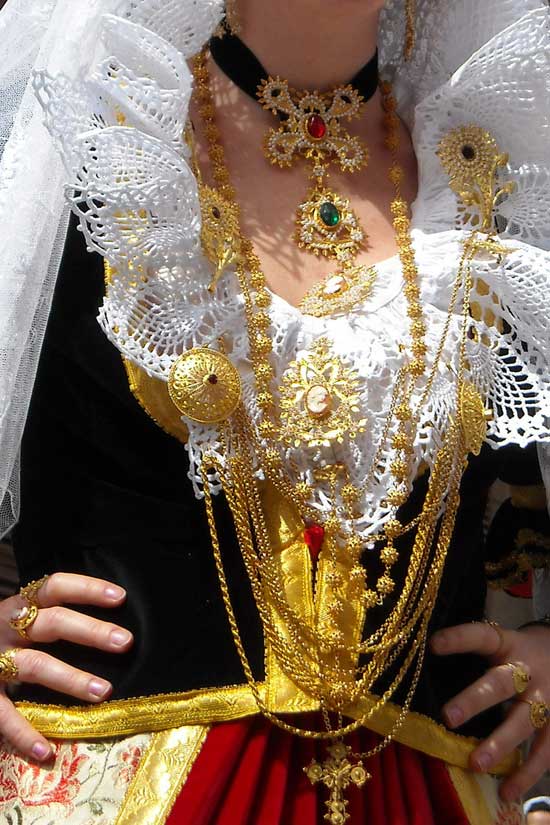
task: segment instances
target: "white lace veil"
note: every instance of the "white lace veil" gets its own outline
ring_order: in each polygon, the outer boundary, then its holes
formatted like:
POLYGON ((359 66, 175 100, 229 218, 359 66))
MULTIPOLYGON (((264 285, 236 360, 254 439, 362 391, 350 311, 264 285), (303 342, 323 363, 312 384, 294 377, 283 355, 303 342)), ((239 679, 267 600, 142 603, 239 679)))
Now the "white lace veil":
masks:
POLYGON ((66 175, 60 158, 43 124, 43 113, 32 87, 32 71, 44 69, 73 78, 94 56, 97 41, 95 23, 100 14, 111 11, 114 0, 9 0, 0 13, 0 536, 12 526, 18 515, 18 452, 68 223, 68 210, 64 194, 66 175))

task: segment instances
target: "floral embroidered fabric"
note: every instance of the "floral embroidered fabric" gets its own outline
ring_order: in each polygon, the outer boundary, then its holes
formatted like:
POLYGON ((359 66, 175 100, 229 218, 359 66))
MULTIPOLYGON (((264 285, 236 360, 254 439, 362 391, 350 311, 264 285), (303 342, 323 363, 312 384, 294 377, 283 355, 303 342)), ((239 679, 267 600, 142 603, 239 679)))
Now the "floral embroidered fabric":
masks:
POLYGON ((0 751, 0 821, 4 825, 48 825, 53 822, 72 822, 81 825, 112 825, 148 744, 151 735, 142 734, 123 740, 108 740, 93 742, 54 742, 55 760, 44 766, 26 760, 5 744, 0 751))

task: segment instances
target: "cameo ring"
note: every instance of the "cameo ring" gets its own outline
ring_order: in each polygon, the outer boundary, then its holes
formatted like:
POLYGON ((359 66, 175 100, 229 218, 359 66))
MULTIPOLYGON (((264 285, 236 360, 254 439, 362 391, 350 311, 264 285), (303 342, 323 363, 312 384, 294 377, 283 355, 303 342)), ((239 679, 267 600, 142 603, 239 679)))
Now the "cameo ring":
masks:
POLYGON ((511 668, 515 693, 519 695, 525 691, 531 678, 522 666, 516 663, 505 663, 505 667, 511 668))
POLYGON ((540 730, 546 726, 550 720, 550 706, 544 702, 522 699, 520 698, 516 701, 519 701, 529 705, 529 715, 530 721, 534 729, 540 730))
POLYGON ((38 593, 48 579, 47 574, 38 580, 29 582, 26 586, 22 587, 19 592, 20 597, 30 605, 38 608, 40 606, 38 602, 38 593))
POLYGON ((38 615, 38 607, 34 604, 28 604, 16 611, 8 622, 9 626, 19 634, 23 639, 27 640, 28 638, 27 630, 33 625, 38 615))
POLYGON ((15 654, 19 651, 16 649, 9 649, 0 654, 0 683, 7 683, 17 680, 19 672, 15 659, 15 654))

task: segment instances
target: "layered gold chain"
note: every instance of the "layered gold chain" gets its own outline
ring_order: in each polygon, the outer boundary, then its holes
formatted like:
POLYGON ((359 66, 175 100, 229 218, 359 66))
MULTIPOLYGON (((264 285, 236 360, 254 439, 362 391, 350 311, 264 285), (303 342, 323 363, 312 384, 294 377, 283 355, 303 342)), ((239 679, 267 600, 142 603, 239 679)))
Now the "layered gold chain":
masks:
MULTIPOLYGON (((254 373, 259 421, 253 422, 242 405, 219 426, 222 442, 233 445, 222 461, 204 455, 201 468, 210 533, 224 601, 237 650, 249 685, 261 712, 283 730, 314 739, 336 739, 365 724, 411 675, 397 722, 388 736, 367 757, 379 751, 391 740, 408 712, 421 672, 430 618, 434 609, 459 504, 459 489, 467 453, 480 447, 484 432, 481 422, 483 410, 478 392, 466 381, 466 343, 470 325, 471 263, 478 249, 487 242, 474 230, 463 248, 439 345, 429 372, 426 365, 426 327, 420 297, 419 277, 410 230, 409 208, 400 191, 404 173, 398 161, 399 121, 390 85, 381 84, 387 147, 392 157, 388 173, 395 190, 391 206, 407 303, 410 343, 404 346, 403 364, 396 377, 386 419, 369 471, 360 488, 351 483, 351 471, 342 464, 319 468, 317 477, 329 485, 333 507, 322 518, 312 504, 312 486, 304 481, 294 482, 285 466, 278 442, 285 433, 283 418, 292 401, 291 391, 282 389, 277 404, 272 363, 273 342, 269 334, 271 297, 258 256, 240 228, 240 211, 227 169, 210 83, 205 52, 195 59, 196 93, 216 189, 209 191, 208 202, 231 215, 233 237, 228 241, 244 301, 250 357, 254 373), (303 730, 275 716, 263 700, 249 664, 232 603, 215 522, 209 480, 211 470, 219 477, 234 519, 239 544, 266 637, 282 670, 298 688, 318 701, 327 721, 327 731, 303 730), (296 505, 305 523, 321 521, 325 532, 322 554, 334 594, 327 619, 306 620, 288 600, 281 568, 273 551, 258 476, 258 468, 284 499, 296 505), (434 457, 422 511, 411 521, 403 524, 396 514, 409 495, 408 485, 414 465, 414 442, 423 419, 425 403, 439 369, 453 317, 461 318, 454 401, 457 416, 450 418, 434 457), (352 523, 366 514, 357 513, 357 503, 385 461, 390 461, 391 483, 385 498, 391 514, 379 536, 382 571, 375 583, 369 584, 362 558, 366 543, 352 523), (338 565, 343 558, 351 562, 345 595, 367 611, 394 599, 382 624, 366 638, 359 638, 350 650, 340 626, 344 606, 338 596, 338 565), (392 570, 400 556, 395 542, 411 532, 412 546, 400 594, 396 595, 392 570), (368 692, 382 693, 366 716, 344 725, 343 714, 368 692), (393 667, 390 683, 381 691, 374 690, 393 667), (328 714, 335 711, 339 723, 332 728, 328 714)), ((321 372, 328 347, 320 341, 310 368, 321 372)), ((353 411, 353 380, 342 367, 340 380, 351 388, 348 409, 353 411)), ((298 362, 291 371, 309 367, 298 362)), ((359 418, 348 429, 362 426, 359 418)), ((324 403, 319 393, 315 403, 324 403)))
MULTIPOLYGON (((322 694, 327 705, 341 708, 345 698, 352 700, 372 686, 386 668, 388 656, 395 661, 426 608, 433 604, 440 574, 439 564, 429 563, 432 543, 442 500, 449 491, 449 468, 445 463, 436 461, 424 509, 414 524, 417 530, 409 567, 403 590, 383 627, 361 644, 351 661, 364 652, 371 655, 370 664, 363 666, 358 682, 356 673, 346 672, 343 682, 346 686, 339 697, 328 689, 333 662, 341 678, 341 656, 334 656, 338 646, 338 632, 327 640, 327 634, 305 625, 285 601, 280 575, 269 551, 269 539, 259 504, 251 510, 250 502, 255 500, 253 461, 247 469, 239 459, 232 462, 231 478, 248 479, 248 489, 232 498, 235 509, 246 502, 245 510, 253 525, 253 535, 246 540, 250 549, 255 543, 264 544, 258 558, 249 556, 250 570, 257 581, 257 602, 263 602, 261 582, 267 582, 277 611, 294 639, 295 654, 289 653, 287 639, 271 631, 274 648, 294 680, 309 693, 322 694), (289 668, 289 657, 295 661, 289 668)), ((412 400, 414 390, 425 371, 425 326, 420 299, 417 268, 411 238, 407 204, 401 194, 403 171, 396 159, 399 146, 399 125, 390 86, 383 84, 382 89, 387 134, 386 143, 393 156, 389 172, 396 191, 391 207, 400 255, 410 322, 411 356, 398 374, 383 437, 374 462, 375 466, 396 419, 392 440, 395 457, 390 468, 396 484, 388 491, 388 499, 395 509, 404 502, 408 494, 405 482, 409 472, 415 434, 412 400)), ((308 504, 310 488, 302 483, 293 484, 285 471, 280 452, 274 445, 279 434, 279 414, 272 389, 273 369, 269 361, 273 343, 267 333, 271 320, 267 312, 271 299, 259 261, 250 241, 241 235, 239 241, 242 256, 237 268, 245 303, 251 354, 261 415, 256 434, 248 421, 240 450, 254 450, 267 476, 284 496, 300 503, 302 515, 311 520, 319 517, 308 504)), ((395 540, 412 527, 391 518, 385 528, 385 543, 380 555, 384 568, 374 588, 365 587, 365 571, 360 561, 364 543, 358 535, 343 536, 338 512, 334 509, 324 521, 326 555, 335 561, 341 552, 351 554, 355 562, 351 575, 357 584, 357 597, 364 599, 366 608, 380 605, 396 586, 390 573, 398 558, 395 540)), ((215 115, 205 54, 195 64, 198 97, 215 183, 235 214, 239 212, 228 172, 215 115)), ((360 493, 347 481, 342 492, 349 516, 360 493)), ((270 608, 264 603, 261 612, 267 622, 270 608)), ((240 525, 246 524, 245 514, 238 511, 240 525)))

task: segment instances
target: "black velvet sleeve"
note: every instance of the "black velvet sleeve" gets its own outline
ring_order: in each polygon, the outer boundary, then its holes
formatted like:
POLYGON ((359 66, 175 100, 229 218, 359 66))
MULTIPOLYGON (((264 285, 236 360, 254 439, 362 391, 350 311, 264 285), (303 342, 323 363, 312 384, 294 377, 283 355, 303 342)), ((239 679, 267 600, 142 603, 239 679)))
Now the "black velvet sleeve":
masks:
MULTIPOLYGON (((21 517, 13 540, 22 583, 55 571, 77 572, 111 580, 128 589, 126 606, 116 611, 86 611, 130 628, 136 637, 133 651, 120 657, 66 644, 47 648, 70 662, 114 682, 114 698, 244 682, 221 599, 202 502, 196 501, 187 477, 188 461, 185 447, 159 429, 131 396, 120 355, 104 336, 95 318, 103 295, 102 258, 88 254, 73 219, 69 231, 22 448, 21 481, 21 517)), ((239 593, 238 603, 246 640, 257 675, 261 678, 263 657, 260 628, 238 551, 229 515, 220 501, 219 514, 230 581, 239 593)), ((74 703, 71 699, 26 686, 24 696, 40 700, 74 703)))
POLYGON ((509 485, 510 493, 498 509, 491 522, 488 532, 486 574, 490 586, 499 589, 505 589, 513 595, 522 596, 531 596, 530 578, 532 569, 550 569, 550 522, 545 491, 538 460, 536 444, 527 448, 509 447, 502 451, 502 458, 499 470, 499 479, 509 485))

